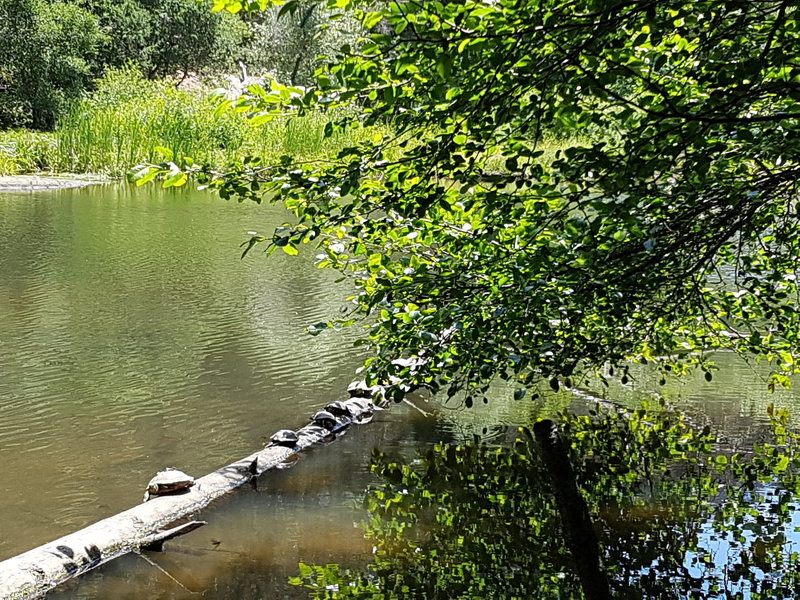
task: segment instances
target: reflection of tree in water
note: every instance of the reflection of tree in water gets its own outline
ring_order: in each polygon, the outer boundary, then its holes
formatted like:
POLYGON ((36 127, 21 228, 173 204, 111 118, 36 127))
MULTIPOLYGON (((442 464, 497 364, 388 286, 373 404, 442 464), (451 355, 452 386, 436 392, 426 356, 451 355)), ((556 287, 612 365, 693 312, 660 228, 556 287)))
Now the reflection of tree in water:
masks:
MULTIPOLYGON (((627 414, 603 413, 589 417, 565 417, 561 427, 573 443, 572 456, 579 484, 589 504, 603 548, 605 566, 613 582, 614 598, 793 598, 800 580, 794 545, 800 541, 794 529, 800 521, 796 505, 798 455, 795 436, 786 432, 786 414, 776 415, 774 445, 757 446, 748 456, 718 454, 708 428, 698 432, 673 412, 642 410, 627 414)), ((581 598, 582 594, 565 544, 546 472, 531 441, 519 441, 512 447, 489 447, 476 441, 458 446, 439 446, 413 463, 395 463, 377 454, 374 468, 383 481, 367 494, 366 505, 371 515, 365 530, 377 549, 374 560, 365 570, 347 570, 336 565, 303 567, 293 583, 311 588, 314 598, 581 598)))
MULTIPOLYGON (((286 599, 308 599, 308 593, 303 589, 287 585, 287 566, 279 556, 248 557, 244 555, 232 556, 231 560, 215 578, 213 584, 204 586, 201 591, 203 600, 261 600, 277 598, 286 599)), ((305 554, 311 560, 324 562, 329 555, 325 548, 319 548, 305 554)), ((363 561, 363 554, 360 553, 350 561, 354 568, 359 559, 363 561)), ((281 554, 282 545, 280 543, 275 554, 281 554)))
POLYGON ((225 576, 217 579, 214 585, 204 590, 202 597, 207 600, 227 600, 231 599, 244 600, 259 600, 276 597, 275 590, 286 590, 280 598, 306 598, 308 595, 299 590, 295 591, 286 588, 285 571, 281 570, 276 571, 270 567, 255 560, 243 560, 238 562, 225 572, 225 576))

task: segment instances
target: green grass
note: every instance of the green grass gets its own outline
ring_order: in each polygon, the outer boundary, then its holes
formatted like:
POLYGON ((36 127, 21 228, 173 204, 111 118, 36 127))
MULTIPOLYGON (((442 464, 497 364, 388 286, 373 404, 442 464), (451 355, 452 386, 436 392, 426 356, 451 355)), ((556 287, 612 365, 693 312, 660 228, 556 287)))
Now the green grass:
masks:
MULTIPOLYGON (((0 131, 0 175, 41 172, 60 173, 88 173, 121 178, 136 164, 161 162, 163 158, 157 147, 169 148, 178 163, 182 157, 191 157, 196 163, 222 166, 248 155, 263 157, 267 162, 287 153, 304 161, 333 156, 342 148, 374 135, 374 129, 360 128, 339 131, 327 139, 322 134, 329 117, 320 113, 277 120, 259 127, 252 127, 243 115, 229 112, 217 118, 214 114, 215 106, 204 93, 176 90, 169 82, 146 80, 134 69, 112 70, 101 80, 93 93, 74 105, 52 134, 22 130, 0 131)), ((569 146, 570 141, 551 136, 540 142, 539 148, 545 152, 539 161, 550 162, 558 151, 569 146)), ((488 170, 505 171, 505 156, 490 156, 487 162, 488 170)))
POLYGON ((55 134, 22 130, 0 131, 0 175, 7 175, 37 172, 48 169, 56 157, 57 149, 57 140, 55 134))
POLYGON ((262 156, 268 160, 286 154, 308 159, 330 156, 344 146, 373 135, 375 131, 355 129, 326 138, 321 134, 329 118, 322 114, 287 118, 253 128, 241 114, 226 113, 217 119, 214 115, 214 104, 201 93, 177 90, 168 83, 144 80, 136 71, 123 69, 111 72, 100 82, 95 92, 75 105, 52 133, 21 131, 0 131, 0 175, 37 172, 70 173, 89 173, 121 177, 132 167, 143 162, 160 162, 161 154, 154 149, 161 146, 170 149, 175 157, 190 157, 197 163, 225 164, 245 155, 262 156))

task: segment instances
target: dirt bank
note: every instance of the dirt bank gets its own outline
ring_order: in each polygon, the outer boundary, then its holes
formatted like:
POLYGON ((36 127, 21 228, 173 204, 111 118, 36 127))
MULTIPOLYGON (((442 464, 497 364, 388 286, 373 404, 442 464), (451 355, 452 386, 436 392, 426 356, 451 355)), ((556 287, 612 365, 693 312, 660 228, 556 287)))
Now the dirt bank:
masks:
POLYGON ((64 189, 80 187, 101 183, 108 183, 109 180, 98 176, 42 175, 14 175, 12 176, 0 176, 0 193, 7 191, 30 191, 56 189, 64 189))

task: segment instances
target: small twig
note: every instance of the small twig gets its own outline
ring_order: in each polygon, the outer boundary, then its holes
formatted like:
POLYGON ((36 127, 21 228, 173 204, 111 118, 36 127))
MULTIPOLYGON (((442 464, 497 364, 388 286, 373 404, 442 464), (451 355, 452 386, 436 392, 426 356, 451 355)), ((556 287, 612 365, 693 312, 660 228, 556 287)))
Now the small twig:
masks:
POLYGON ((203 556, 209 553, 226 553, 242 557, 246 557, 248 553, 235 550, 230 550, 217 547, 207 548, 198 548, 175 544, 170 545, 170 552, 184 554, 194 556, 203 556))
POLYGON ((434 415, 434 413, 428 413, 406 398, 403 398, 403 402, 407 404, 418 411, 424 416, 427 417, 425 418, 430 417, 434 415))
POLYGON ((141 552, 137 552, 137 554, 152 566, 160 571, 183 589, 191 594, 195 595, 199 595, 199 592, 193 591, 188 588, 182 583, 162 567, 141 552))

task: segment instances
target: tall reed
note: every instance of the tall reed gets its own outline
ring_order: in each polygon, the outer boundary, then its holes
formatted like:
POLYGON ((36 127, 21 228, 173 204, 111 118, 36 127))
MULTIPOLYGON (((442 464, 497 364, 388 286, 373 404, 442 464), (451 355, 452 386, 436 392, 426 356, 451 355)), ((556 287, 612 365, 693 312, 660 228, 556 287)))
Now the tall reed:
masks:
POLYGON ((50 169, 50 165, 56 160, 57 150, 57 140, 55 134, 21 130, 0 131, 0 175, 35 172, 50 169))
POLYGON ((28 132, 0 132, 0 174, 39 171, 100 174, 118 177, 140 162, 156 162, 161 159, 156 147, 168 147, 175 157, 189 157, 200 163, 224 164, 244 155, 258 155, 268 159, 289 153, 304 158, 316 158, 334 153, 343 146, 375 133, 362 129, 351 130, 326 139, 321 134, 328 119, 323 113, 278 120, 261 127, 252 128, 242 115, 227 113, 218 118, 214 114, 214 105, 203 93, 175 89, 169 82, 146 80, 133 69, 110 70, 93 93, 74 105, 52 134, 28 132))

